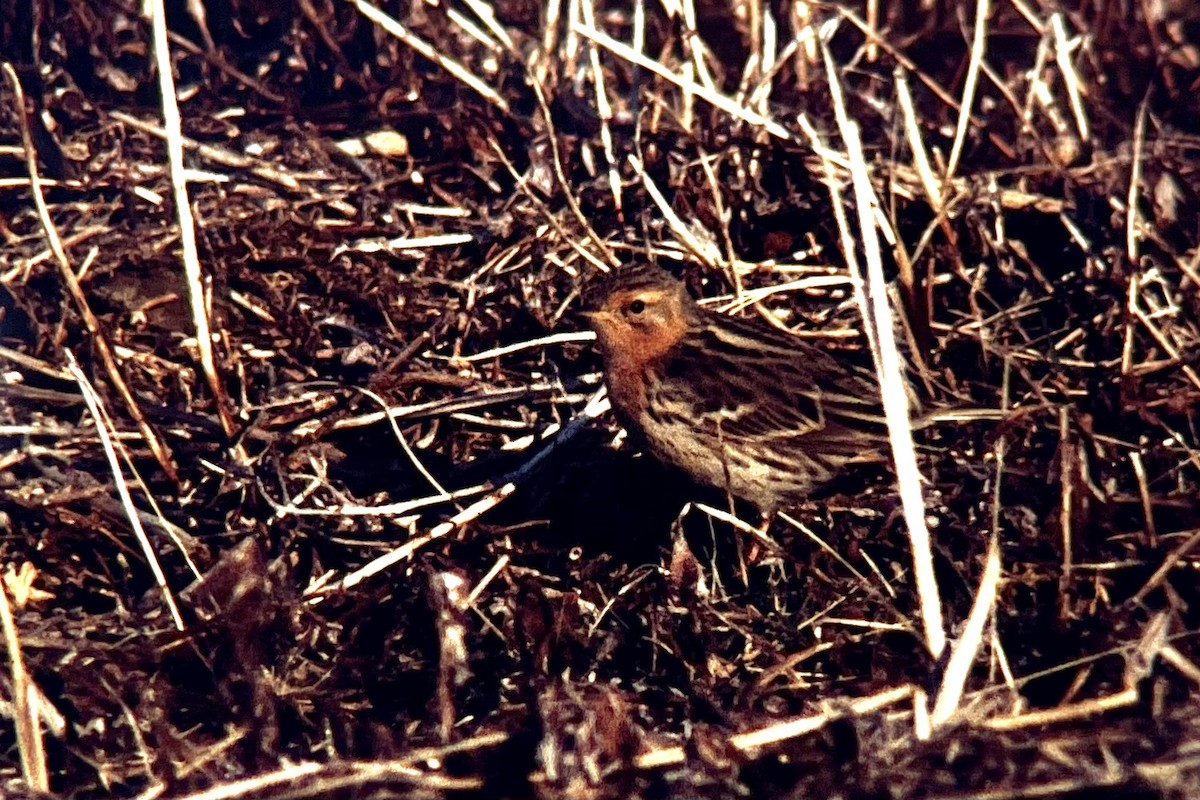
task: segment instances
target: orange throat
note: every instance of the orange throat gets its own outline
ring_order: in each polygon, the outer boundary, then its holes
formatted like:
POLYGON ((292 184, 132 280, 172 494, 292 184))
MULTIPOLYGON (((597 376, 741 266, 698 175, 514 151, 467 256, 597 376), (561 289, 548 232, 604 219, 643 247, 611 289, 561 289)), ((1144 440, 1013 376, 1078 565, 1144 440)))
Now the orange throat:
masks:
POLYGON ((646 411, 647 399, 647 389, 651 365, 638 359, 630 358, 615 355, 607 358, 605 366, 605 381, 613 408, 621 422, 627 427, 646 411))

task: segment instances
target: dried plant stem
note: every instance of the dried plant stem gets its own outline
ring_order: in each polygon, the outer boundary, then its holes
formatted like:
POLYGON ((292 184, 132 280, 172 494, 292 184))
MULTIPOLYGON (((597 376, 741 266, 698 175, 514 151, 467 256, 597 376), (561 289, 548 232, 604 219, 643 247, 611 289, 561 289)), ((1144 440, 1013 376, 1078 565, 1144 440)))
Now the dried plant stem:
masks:
POLYGON ((151 0, 149 5, 154 46, 153 50, 159 79, 160 99, 166 133, 166 147, 175 208, 178 219, 184 271, 192 320, 196 333, 198 353, 202 371, 212 394, 218 418, 227 437, 233 438, 237 428, 231 409, 231 402, 217 369, 213 346, 213 334, 207 297, 196 239, 195 224, 188 193, 181 132, 182 124, 175 91, 169 41, 167 35, 164 0, 151 0))
POLYGON ((946 165, 944 178, 948 179, 955 175, 965 141, 967 131, 971 122, 971 110, 981 68, 986 50, 986 41, 987 21, 990 5, 988 0, 977 0, 975 23, 969 62, 963 88, 963 97, 959 107, 959 114, 952 148, 946 165))
POLYGON ((413 33, 396 19, 364 0, 348 0, 351 4, 365 17, 421 55, 430 60, 505 114, 509 112, 508 102, 489 86, 456 61, 439 52, 437 48, 422 38, 413 33))
POLYGON ((17 745, 24 779, 31 791, 44 793, 49 791, 49 776, 39 717, 40 693, 28 674, 20 643, 20 637, 9 600, 7 587, 0 580, 0 628, 2 628, 8 657, 13 703, 13 714, 17 737, 17 745))
POLYGON ((68 369, 77 383, 96 425, 96 430, 109 464, 113 481, 126 513, 127 518, 157 583, 163 594, 164 601, 178 630, 186 629, 176 601, 158 559, 157 553, 142 525, 140 516, 135 506, 122 470, 114 442, 110 433, 111 424, 108 415, 103 408, 101 399, 80 368, 69 349, 66 353, 68 369))
POLYGON ((161 440, 145 418, 117 365, 111 346, 102 331, 100 325, 74 272, 51 217, 41 189, 36 156, 25 112, 25 98, 19 79, 11 64, 3 62, 3 70, 13 92, 16 105, 14 111, 19 123, 24 147, 27 171, 30 177, 30 188, 42 227, 64 283, 88 331, 109 379, 167 477, 178 484, 179 478, 170 450, 161 440))
POLYGON ((903 512, 909 535, 914 567, 914 581, 919 600, 926 644, 932 655, 939 656, 946 644, 940 597, 933 568, 932 552, 909 414, 908 392, 902 374, 882 264, 880 246, 874 222, 877 206, 869 178, 856 127, 849 118, 843 102, 837 71, 827 48, 822 48, 836 116, 849 161, 859 220, 857 238, 847 228, 842 234, 843 242, 849 245, 844 254, 854 277, 854 285, 880 381, 881 394, 894 458, 903 512), (865 273, 861 271, 855 252, 855 240, 861 243, 867 262, 865 273))
MULTIPOLYGON (((829 710, 813 715, 796 718, 730 737, 730 743, 737 749, 744 752, 779 744, 821 729, 833 721, 850 716, 861 716, 874 713, 888 706, 903 702, 913 695, 913 686, 906 685, 888 689, 871 696, 830 704, 829 710)), ((639 769, 654 769, 681 763, 685 760, 684 747, 667 747, 641 754, 633 761, 639 769)))

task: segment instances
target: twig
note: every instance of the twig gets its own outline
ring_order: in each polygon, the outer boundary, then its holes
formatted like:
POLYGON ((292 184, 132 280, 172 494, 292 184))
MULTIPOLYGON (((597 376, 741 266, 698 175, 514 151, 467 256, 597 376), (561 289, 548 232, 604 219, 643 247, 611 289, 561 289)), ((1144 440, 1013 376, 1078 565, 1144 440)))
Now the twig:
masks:
POLYGON ((442 54, 431 44, 419 36, 413 33, 397 20, 364 0, 346 0, 365 17, 418 53, 441 68, 505 114, 510 111, 508 102, 492 88, 472 74, 463 66, 456 61, 442 54))
POLYGON ((99 321, 92 311, 59 237, 43 195, 37 169, 37 159, 25 111, 25 98, 20 82, 11 64, 5 61, 1 67, 12 88, 16 105, 14 112, 19 122, 32 195, 40 222, 66 288, 82 318, 102 364, 109 379, 168 479, 175 483, 179 483, 179 476, 170 451, 147 421, 119 369, 110 344, 101 329, 99 321))
POLYGON ((407 559, 432 542, 445 537, 463 525, 474 520, 509 497, 517 489, 514 483, 506 483, 444 522, 433 527, 427 534, 416 537, 388 553, 372 560, 360 568, 351 572, 331 587, 314 585, 307 588, 304 593, 310 604, 317 604, 333 593, 343 592, 407 559))
POLYGON ((584 409, 567 425, 561 429, 553 441, 507 477, 506 482, 446 521, 437 525, 426 534, 415 538, 347 575, 332 587, 314 585, 307 588, 305 594, 311 603, 319 603, 331 592, 345 590, 409 558, 431 542, 446 536, 463 525, 474 520, 511 496, 521 482, 563 443, 572 438, 591 420, 606 412, 609 406, 605 393, 601 391, 595 394, 584 409))
POLYGON ((1067 90, 1069 101, 1076 124, 1078 135, 1084 142, 1090 138, 1090 128, 1083 100, 1082 84, 1071 60, 1071 53, 1080 46, 1081 39, 1078 35, 1073 39, 1068 39, 1063 20, 1064 16, 1060 11, 1050 15, 1050 27, 1055 43, 1055 58, 1067 90))
MULTIPOLYGON (((304 188, 298 178, 274 166, 229 150, 200 142, 180 134, 179 142, 189 150, 208 160, 218 164, 236 169, 244 169, 256 176, 291 191, 299 191, 304 188)), ((143 120, 119 110, 111 110, 108 115, 113 119, 137 130, 165 140, 169 137, 165 128, 143 120)))
POLYGON ((944 172, 944 178, 948 179, 956 174, 958 164, 965 141, 967 131, 971 122, 971 113, 981 65, 986 51, 986 41, 987 21, 989 10, 989 0, 977 0, 974 32, 967 72, 964 80, 963 97, 959 110, 959 115, 952 147, 944 172))
POLYGON ((788 130, 778 123, 750 109, 744 107, 713 89, 691 80, 687 80, 658 63, 646 57, 632 48, 600 31, 580 25, 575 28, 578 33, 599 44, 630 63, 654 73, 683 89, 691 92, 715 107, 753 126, 762 128, 774 136, 786 141, 795 139, 788 130))
POLYGON ((430 356, 435 359, 444 359, 456 364, 466 364, 492 360, 527 350, 568 343, 591 342, 595 340, 595 335, 592 331, 561 332, 512 344, 477 352, 469 355, 451 356, 430 356))
POLYGON ((166 22, 165 0, 150 0, 149 5, 154 46, 153 50, 158 76, 164 127, 167 133, 166 148, 175 208, 178 220, 185 280, 188 290, 189 307, 196 333, 197 349, 202 370, 211 391, 218 418, 227 437, 232 438, 237 430, 231 408, 231 402, 217 368, 213 348, 213 335, 196 238, 195 223, 188 193, 181 135, 182 124, 175 89, 166 22))
POLYGON ((983 645, 985 626, 991 616, 996 600, 1001 571, 1000 552, 998 538, 993 534, 989 548, 982 577, 964 629, 953 647, 942 677, 941 685, 931 713, 931 723, 935 728, 951 719, 962 697, 966 681, 983 645))
MULTIPOLYGON (((603 152, 608 166, 609 188, 613 198, 615 212, 620 218, 624 217, 621 190, 621 182, 611 129, 612 109, 608 99, 603 70, 600 61, 599 50, 594 44, 588 47, 588 61, 592 77, 596 111, 600 121, 600 135, 603 152)), ((579 5, 583 24, 590 28, 596 28, 595 11, 591 0, 580 0, 579 5)))
POLYGON ((143 527, 122 471, 110 433, 110 422, 101 405, 101 400, 80 368, 72 352, 65 350, 67 365, 81 392, 96 425, 96 430, 110 467, 114 484, 126 512, 127 518, 154 576, 156 582, 163 594, 164 601, 178 630, 185 631, 185 625, 165 574, 159 563, 157 553, 143 527))
POLYGON ((1126 201, 1126 255, 1132 268, 1136 270, 1139 256, 1139 226, 1140 219, 1139 202, 1143 172, 1143 161, 1145 153, 1145 134, 1149 110, 1150 90, 1139 105, 1134 127, 1132 146, 1132 156, 1128 191, 1126 201))
POLYGON ((34 792, 49 793, 49 777, 44 743, 42 738, 39 717, 40 693, 28 674, 20 643, 20 637, 12 611, 4 581, 0 579, 0 619, 8 658, 13 702, 13 713, 19 755, 24 779, 29 788, 34 792))
MULTIPOLYGON (((902 507, 912 549, 915 587, 917 591, 927 647, 932 655, 939 657, 946 644, 940 597, 934 572, 932 552, 909 414, 908 392, 903 377, 882 265, 880 246, 874 219, 875 203, 856 126, 847 115, 835 66, 827 48, 822 48, 835 113, 850 163, 859 221, 858 229, 867 264, 865 274, 856 274, 855 289, 879 377, 882 401, 895 463, 902 507)), ((845 254, 852 271, 860 269, 851 246, 845 254)), ((846 230, 842 241, 854 239, 846 230)))
POLYGON ((1127 601, 1126 605, 1140 604, 1148 594, 1162 584, 1171 571, 1180 565, 1185 557, 1195 549, 1200 543, 1200 529, 1191 532, 1190 536, 1180 545, 1172 550, 1164 559, 1162 563, 1140 589, 1127 601))
POLYGON ((1064 620, 1068 619, 1070 596, 1069 591, 1073 577, 1074 557, 1073 524, 1077 450, 1070 434, 1068 409, 1064 407, 1059 410, 1059 423, 1058 427, 1060 456, 1060 506, 1059 510, 1060 532, 1062 543, 1062 558, 1059 582, 1060 617, 1064 620))
MULTIPOLYGON (((873 713, 890 705, 900 703, 912 696, 913 688, 910 684, 886 690, 871 696, 829 704, 828 710, 818 714, 801 717, 732 736, 729 741, 733 747, 744 752, 779 744, 821 729, 833 721, 853 715, 860 716, 873 713)), ((634 765, 640 769, 655 769, 682 763, 686 760, 684 748, 679 746, 662 748, 641 754, 634 759, 634 765)))
POLYGON ((641 160, 636 156, 631 154, 628 158, 629 164, 636 174, 642 179, 643 185, 670 228, 680 240, 702 263, 711 268, 719 268, 723 265, 724 259, 710 237, 707 242, 702 242, 697 238, 689 227, 675 212, 653 180, 644 170, 641 160))
POLYGON ((1129 453, 1129 460, 1137 482, 1139 497, 1141 501, 1148 544, 1153 548, 1158 548, 1158 535, 1154 519, 1153 502, 1147 480, 1146 471, 1140 455, 1136 450, 1129 453))

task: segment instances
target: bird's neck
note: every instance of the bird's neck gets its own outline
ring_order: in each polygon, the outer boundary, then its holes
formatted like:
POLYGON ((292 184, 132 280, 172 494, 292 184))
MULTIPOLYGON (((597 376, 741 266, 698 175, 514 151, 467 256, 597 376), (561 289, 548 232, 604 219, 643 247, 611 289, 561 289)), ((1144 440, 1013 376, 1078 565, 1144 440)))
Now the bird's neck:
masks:
POLYGON ((609 396, 613 407, 622 423, 628 426, 630 421, 638 419, 645 409, 648 398, 648 390, 654 370, 660 365, 664 357, 663 353, 626 349, 606 356, 605 373, 609 396))

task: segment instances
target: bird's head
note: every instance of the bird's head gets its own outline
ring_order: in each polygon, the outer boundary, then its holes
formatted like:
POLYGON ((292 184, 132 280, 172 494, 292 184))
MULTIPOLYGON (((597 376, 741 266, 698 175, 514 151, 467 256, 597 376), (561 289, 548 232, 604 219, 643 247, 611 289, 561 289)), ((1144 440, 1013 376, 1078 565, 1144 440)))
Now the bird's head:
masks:
POLYGON ((658 268, 642 267, 629 267, 604 278, 588 292, 583 315, 596 334, 600 350, 607 360, 628 359, 636 363, 648 362, 660 356, 676 344, 699 318, 700 308, 687 292, 684 284, 658 268))

